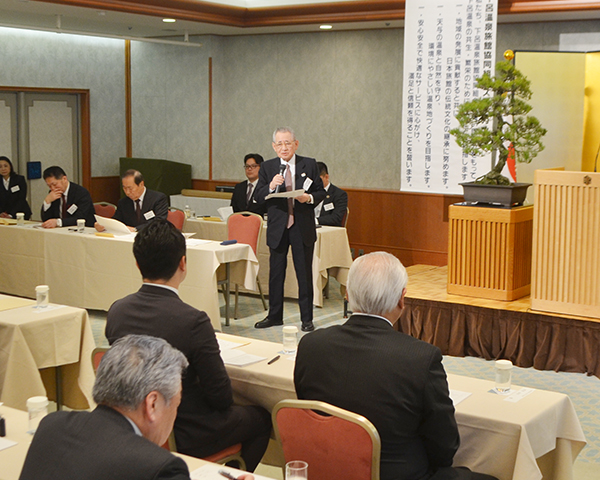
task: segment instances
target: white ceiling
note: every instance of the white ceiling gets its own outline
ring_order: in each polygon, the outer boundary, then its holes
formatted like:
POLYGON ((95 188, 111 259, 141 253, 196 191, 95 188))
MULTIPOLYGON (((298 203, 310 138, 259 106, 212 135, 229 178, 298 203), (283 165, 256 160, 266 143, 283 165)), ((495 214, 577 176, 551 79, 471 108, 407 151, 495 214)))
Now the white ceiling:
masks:
MULTIPOLYGON (((180 39, 187 31, 193 42, 193 36, 210 34, 219 35, 238 35, 276 33, 311 32, 319 31, 319 24, 243 28, 180 20, 175 23, 166 24, 158 17, 117 12, 108 10, 104 11, 87 8, 26 0, 0 0, 0 26, 35 29, 54 31, 59 29, 64 32, 140 38, 167 38, 180 39)), ((562 12, 558 14, 535 14, 501 16, 498 21, 506 22, 568 20, 600 18, 600 10, 584 12, 562 12)), ((268 7, 290 4, 325 3, 331 0, 211 0, 215 3, 247 8, 268 7)), ((333 30, 399 28, 403 26, 403 20, 338 23, 333 25, 333 30)), ((354 0, 340 0, 349 2, 354 0)))

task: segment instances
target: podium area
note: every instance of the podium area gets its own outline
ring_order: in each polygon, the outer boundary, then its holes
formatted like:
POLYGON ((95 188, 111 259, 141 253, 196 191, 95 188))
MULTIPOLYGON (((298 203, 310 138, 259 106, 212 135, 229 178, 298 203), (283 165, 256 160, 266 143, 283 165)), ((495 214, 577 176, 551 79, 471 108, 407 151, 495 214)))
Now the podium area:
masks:
POLYGON ((397 327, 403 332, 439 347, 443 354, 459 357, 474 356, 489 360, 500 358, 510 359, 515 365, 545 370, 585 373, 600 377, 600 322, 597 318, 532 311, 532 297, 526 296, 514 301, 502 301, 449 294, 447 290, 448 267, 439 267, 424 265, 415 265, 407 268, 409 279, 404 310, 397 327))

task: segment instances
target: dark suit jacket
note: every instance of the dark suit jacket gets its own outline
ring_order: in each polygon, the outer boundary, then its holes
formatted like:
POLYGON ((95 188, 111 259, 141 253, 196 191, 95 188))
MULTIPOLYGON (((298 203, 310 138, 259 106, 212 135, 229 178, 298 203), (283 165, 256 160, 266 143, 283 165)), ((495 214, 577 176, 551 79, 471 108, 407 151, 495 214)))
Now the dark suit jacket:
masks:
POLYGON ((459 444, 459 436, 440 351, 437 347, 396 331, 385 320, 361 315, 353 315, 345 324, 317 330, 304 336, 299 343, 294 375, 294 380, 298 398, 324 401, 364 416, 370 420, 378 430, 382 441, 381 464, 381 480, 417 480, 428 478, 438 467, 450 467, 459 444))
POLYGON ((342 221, 347 210, 348 200, 348 196, 346 192, 330 183, 328 191, 326 189, 327 195, 323 203, 318 219, 319 225, 338 226, 342 226, 342 221), (332 207, 327 206, 332 204, 332 207))
MULTIPOLYGON (((306 192, 313 196, 313 204, 294 202, 294 220, 301 232, 303 243, 308 246, 316 241, 316 233, 314 215, 314 207, 324 199, 326 195, 315 159, 296 155, 295 189, 302 189, 307 178, 313 181, 306 192)), ((287 225, 288 213, 287 199, 276 199, 264 200, 269 193, 269 185, 273 177, 279 173, 281 161, 278 157, 262 163, 259 174, 259 179, 256 189, 255 198, 259 204, 266 203, 268 216, 267 245, 271 248, 276 248, 279 244, 287 225)))
POLYGON ((98 406, 93 412, 71 412, 61 411, 50 414, 42 420, 30 446, 21 475, 19 480, 140 480, 159 479, 190 480, 188 469, 183 460, 135 433, 132 426, 126 418, 114 409, 104 406, 98 406))
MULTIPOLYGON (((67 212, 66 216, 62 221, 62 226, 71 226, 76 225, 78 219, 85 219, 87 227, 93 227, 95 223, 94 208, 90 194, 85 188, 72 182, 69 182, 69 189, 67 199, 67 210, 76 204, 77 208, 72 214, 67 212)), ((51 203, 50 208, 46 211, 41 207, 41 217, 43 221, 55 218, 61 218, 61 202, 60 198, 51 203)))
POLYGON ((254 197, 254 193, 256 192, 256 188, 253 190, 250 202, 246 203, 246 196, 248 185, 248 180, 235 185, 231 201, 231 206, 234 212, 249 211, 263 216, 266 210, 266 204, 259 204, 254 197))
POLYGON ((120 221, 126 225, 132 227, 136 227, 143 225, 156 218, 166 219, 168 214, 168 203, 167 198, 163 193, 146 189, 144 199, 141 206, 141 222, 138 224, 136 214, 134 201, 125 196, 119 200, 115 214, 113 218, 120 221), (144 216, 144 214, 152 210, 155 216, 148 221, 144 216))
POLYGON ((25 219, 29 219, 32 213, 29 205, 27 201, 27 184, 23 175, 14 174, 9 179, 9 186, 8 190, 5 189, 3 179, 0 177, 0 213, 6 213, 10 214, 12 218, 16 218, 16 213, 21 212, 25 213, 25 219))
POLYGON ((106 336, 111 344, 119 338, 129 334, 143 334, 163 338, 187 357, 189 365, 182 382, 182 398, 175 423, 175 433, 178 452, 187 453, 188 449, 199 444, 210 444, 225 420, 220 413, 232 405, 233 398, 230 380, 220 355, 219 347, 209 317, 204 313, 183 302, 175 293, 164 288, 144 284, 139 291, 115 302, 107 313, 106 336))

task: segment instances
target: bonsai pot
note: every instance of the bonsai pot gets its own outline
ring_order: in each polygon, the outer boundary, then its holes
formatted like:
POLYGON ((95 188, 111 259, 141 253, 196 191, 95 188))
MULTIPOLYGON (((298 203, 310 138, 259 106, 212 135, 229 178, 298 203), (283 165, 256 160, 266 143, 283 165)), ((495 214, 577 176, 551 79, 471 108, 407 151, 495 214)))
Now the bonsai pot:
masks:
POLYGON ((528 187, 532 184, 528 183, 514 183, 510 185, 492 185, 480 184, 473 182, 459 183, 463 187, 465 202, 476 203, 495 204, 499 204, 506 207, 521 206, 526 198, 528 187))

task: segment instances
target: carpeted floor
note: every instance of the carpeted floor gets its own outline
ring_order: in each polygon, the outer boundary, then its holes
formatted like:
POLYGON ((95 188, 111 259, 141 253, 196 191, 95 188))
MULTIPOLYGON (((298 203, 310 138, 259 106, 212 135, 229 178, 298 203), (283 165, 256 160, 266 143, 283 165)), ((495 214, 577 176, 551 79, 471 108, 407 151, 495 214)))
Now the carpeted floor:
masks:
MULTIPOLYGON (((555 391, 569 395, 575 407, 588 443, 578 457, 575 466, 575 480, 600 480, 600 379, 576 373, 541 371, 530 368, 521 368, 515 367, 513 373, 513 383, 534 388, 555 391)), ((223 326, 223 332, 275 342, 281 342, 282 334, 282 327, 274 327, 266 329, 254 329, 254 323, 266 317, 259 296, 240 295, 239 306, 240 318, 236 320, 232 319, 230 327, 223 326)), ((492 362, 473 357, 461 358, 445 356, 444 365, 448 373, 492 380, 494 375, 492 362)), ((323 308, 314 308, 314 322, 316 329, 343 322, 343 300, 338 283, 332 280, 329 299, 325 299, 323 308)), ((106 312, 90 311, 90 316, 97 346, 107 345, 104 331, 106 312)), ((285 300, 284 324, 300 326, 299 312, 297 302, 285 300)), ((256 472, 269 476, 281 477, 278 469, 267 469, 256 472)), ((224 316, 224 302, 221 295, 222 313, 224 316)))

